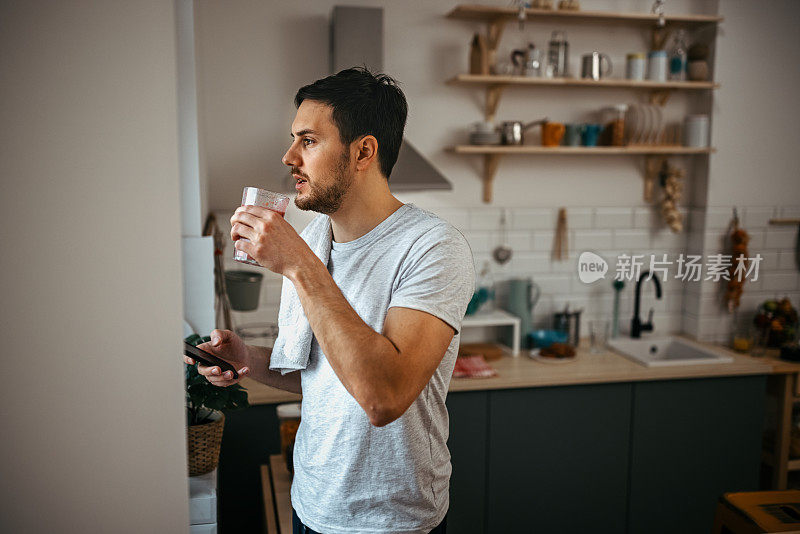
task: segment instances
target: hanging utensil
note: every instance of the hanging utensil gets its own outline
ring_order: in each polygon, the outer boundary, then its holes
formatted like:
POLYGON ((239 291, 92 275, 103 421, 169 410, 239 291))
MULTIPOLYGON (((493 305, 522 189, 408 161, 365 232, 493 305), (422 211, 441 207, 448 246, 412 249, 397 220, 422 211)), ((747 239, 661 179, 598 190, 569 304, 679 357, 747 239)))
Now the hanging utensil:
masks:
POLYGON ((507 242, 506 235, 506 211, 505 209, 501 212, 500 227, 501 244, 494 249, 493 254, 493 258, 498 264, 502 265, 508 262, 512 258, 513 250, 507 242))

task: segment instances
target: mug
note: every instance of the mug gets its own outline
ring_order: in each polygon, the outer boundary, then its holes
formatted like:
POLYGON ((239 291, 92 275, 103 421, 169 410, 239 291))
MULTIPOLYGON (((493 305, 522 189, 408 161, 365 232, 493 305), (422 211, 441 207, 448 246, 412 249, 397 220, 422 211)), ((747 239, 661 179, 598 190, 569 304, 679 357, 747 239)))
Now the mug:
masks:
POLYGON ((611 61, 608 55, 597 52, 593 52, 589 54, 582 56, 582 71, 581 78, 590 79, 597 81, 611 74, 612 68, 611 61), (605 60, 606 69, 603 69, 603 63, 605 60))
POLYGON ((581 136, 582 126, 579 124, 566 124, 565 127, 564 146, 581 146, 581 136))
POLYGON ((583 146, 592 147, 597 146, 599 135, 601 131, 602 127, 600 124, 585 124, 582 129, 582 140, 583 146))
POLYGON ((554 147, 559 146, 565 133, 565 127, 563 123, 547 122, 542 125, 542 145, 548 147, 554 147))

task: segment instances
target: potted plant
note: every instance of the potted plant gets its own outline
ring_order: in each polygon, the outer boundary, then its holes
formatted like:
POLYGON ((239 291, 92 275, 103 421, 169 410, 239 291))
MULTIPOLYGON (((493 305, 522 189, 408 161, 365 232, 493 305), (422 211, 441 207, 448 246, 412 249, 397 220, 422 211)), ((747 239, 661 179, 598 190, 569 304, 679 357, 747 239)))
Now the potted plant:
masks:
MULTIPOLYGON (((189 476, 203 475, 214 470, 218 464, 225 417, 223 411, 241 409, 249 407, 247 391, 238 384, 226 387, 217 387, 208 382, 206 378, 198 373, 196 365, 185 364, 186 401, 187 419, 187 447, 189 476)), ((210 341, 210 337, 201 337, 194 334, 184 340, 194 346, 210 341)))

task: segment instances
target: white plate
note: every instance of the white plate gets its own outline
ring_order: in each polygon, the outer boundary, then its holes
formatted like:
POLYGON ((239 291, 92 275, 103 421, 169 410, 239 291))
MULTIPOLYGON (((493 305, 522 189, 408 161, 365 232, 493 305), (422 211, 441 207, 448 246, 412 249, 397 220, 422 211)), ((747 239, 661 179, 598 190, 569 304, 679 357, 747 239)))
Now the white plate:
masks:
POLYGON ((635 104, 630 104, 626 112, 625 117, 625 125, 626 143, 630 145, 634 144, 636 132, 636 123, 635 119, 636 113, 635 104))
POLYGON ((652 135, 651 144, 657 144, 660 140, 662 130, 663 120, 663 114, 662 110, 660 106, 652 105, 651 107, 653 111, 654 115, 654 122, 652 135))
POLYGON ((567 363, 577 360, 577 355, 569 358, 558 358, 546 357, 540 356, 540 349, 536 348, 538 349, 533 349, 528 352, 529 357, 537 361, 544 363, 556 364, 567 363))
POLYGON ((649 105, 644 104, 640 108, 643 117, 641 134, 639 144, 649 144, 650 142, 651 133, 655 117, 649 105))
POLYGON ((645 120, 644 119, 644 112, 640 104, 632 104, 629 109, 631 116, 630 122, 631 130, 629 137, 629 144, 637 145, 642 143, 643 132, 645 120))

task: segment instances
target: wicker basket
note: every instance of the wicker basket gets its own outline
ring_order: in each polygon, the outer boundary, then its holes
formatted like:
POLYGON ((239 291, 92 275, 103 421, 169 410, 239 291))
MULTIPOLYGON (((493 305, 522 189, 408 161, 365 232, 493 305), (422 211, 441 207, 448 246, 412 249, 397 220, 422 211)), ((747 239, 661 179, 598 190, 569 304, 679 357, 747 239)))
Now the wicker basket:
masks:
POLYGON ((196 476, 205 474, 214 470, 218 464, 225 417, 220 411, 211 416, 215 419, 205 424, 189 426, 187 430, 187 451, 189 476, 196 476))

